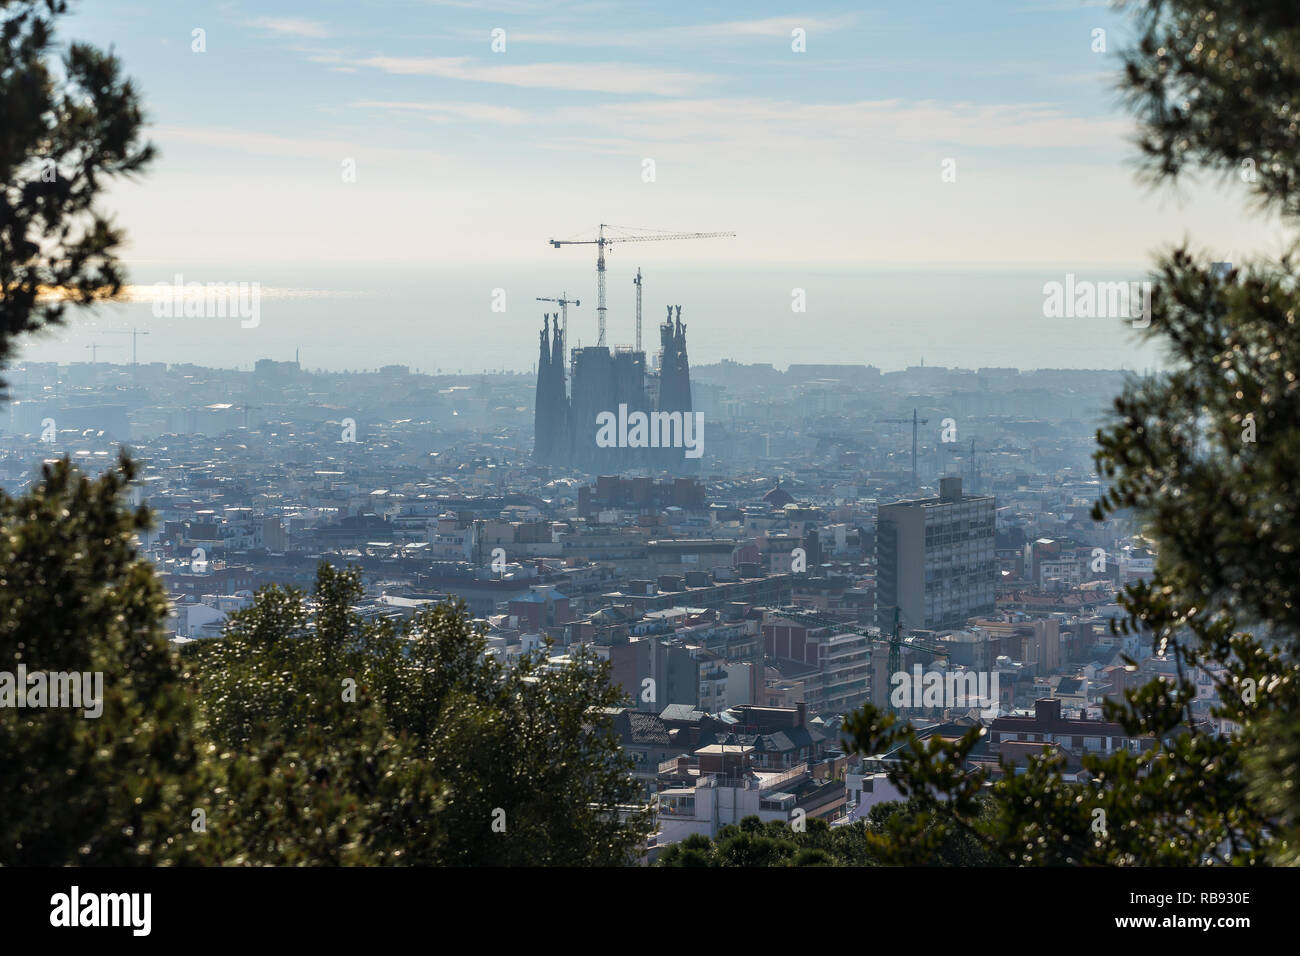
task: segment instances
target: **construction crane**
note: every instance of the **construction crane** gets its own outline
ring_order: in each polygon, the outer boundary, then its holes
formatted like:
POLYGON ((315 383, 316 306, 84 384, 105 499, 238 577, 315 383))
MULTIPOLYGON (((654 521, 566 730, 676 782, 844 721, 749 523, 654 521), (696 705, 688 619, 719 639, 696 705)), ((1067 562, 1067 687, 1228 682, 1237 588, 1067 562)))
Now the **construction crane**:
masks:
POLYGON ((633 282, 636 287, 636 310, 635 315, 636 319, 635 334, 635 351, 639 354, 642 350, 642 275, 639 266, 633 282))
MULTIPOLYGON (((978 492, 979 471, 976 456, 976 439, 972 438, 970 443, 969 454, 969 466, 970 470, 969 481, 969 492, 974 493, 978 492)), ((959 447, 954 446, 948 448, 949 454, 957 454, 963 450, 959 447)))
MULTIPOLYGON (((790 620, 827 628, 836 633, 851 631, 861 631, 865 626, 855 622, 846 622, 813 612, 788 612, 777 611, 778 615, 790 620)), ((889 640, 891 652, 888 664, 892 673, 901 669, 901 650, 904 645, 901 636, 901 615, 899 607, 894 607, 893 623, 889 640)), ((936 657, 948 658, 950 649, 940 643, 929 642, 913 636, 905 645, 910 649, 915 649, 936 657)), ((885 640, 882 636, 872 640, 885 640)))
POLYGON ((83 347, 90 350, 92 354, 92 364, 97 364, 97 351, 102 348, 116 349, 118 346, 105 346, 92 343, 83 347))
POLYGON ((574 299, 573 300, 567 299, 567 293, 562 292, 560 297, 537 297, 535 301, 544 301, 558 303, 562 309, 561 313, 563 328, 567 328, 567 307, 571 304, 576 307, 580 307, 580 300, 574 299))
POLYGON ((128 331, 117 330, 115 331, 107 331, 103 334, 128 335, 132 336, 132 341, 131 345, 132 355, 131 364, 134 365, 138 364, 137 359, 137 339, 138 335, 147 335, 152 333, 147 331, 143 331, 133 328, 128 331))
POLYGON ((927 424, 929 419, 918 419, 918 410, 914 408, 912 419, 880 419, 879 421, 887 423, 900 423, 905 424, 911 421, 912 429, 911 475, 914 488, 919 486, 917 470, 918 429, 920 424, 927 424))
POLYGON ((902 671, 901 662, 901 619, 900 608, 895 605, 889 643, 889 653, 887 663, 888 672, 891 676, 902 671))
POLYGON ((567 245, 595 244, 598 248, 597 266, 598 320, 598 347, 606 347, 606 247, 616 243, 735 237, 734 232, 672 232, 641 230, 639 234, 605 236, 605 229, 632 229, 608 224, 599 224, 597 238, 588 240, 547 240, 555 249, 567 245))
MULTIPOLYGON (((901 634, 901 617, 899 607, 895 606, 892 625, 888 643, 889 647, 887 662, 887 671, 891 677, 902 672, 902 651, 904 644, 901 634)), ((914 637, 908 639, 906 646, 910 650, 923 652, 933 658, 941 658, 946 661, 949 657, 949 649, 941 644, 914 637)), ((890 711, 897 713, 897 708, 893 705, 892 694, 890 700, 890 711)))
MULTIPOLYGON (((776 611, 777 615, 791 621, 807 625, 826 628, 832 633, 854 632, 862 634, 864 626, 854 622, 846 622, 812 612, 776 611)), ((901 620, 900 609, 895 605, 892 626, 888 641, 887 673, 891 676, 902 671, 901 657, 904 644, 901 634, 901 620)), ((918 651, 934 658, 949 659, 950 649, 941 643, 931 642, 912 636, 905 646, 910 650, 918 651)), ((887 639, 865 634, 872 642, 879 642, 887 639)), ((890 708, 894 709, 891 701, 890 708)))
POLYGON ((561 292, 560 297, 549 298, 543 297, 537 297, 535 301, 541 301, 554 302, 559 304, 561 308, 561 322, 559 335, 560 339, 560 351, 561 357, 565 355, 565 345, 567 329, 567 308, 569 304, 579 307, 581 301, 576 299, 572 300, 567 299, 567 293, 561 292))

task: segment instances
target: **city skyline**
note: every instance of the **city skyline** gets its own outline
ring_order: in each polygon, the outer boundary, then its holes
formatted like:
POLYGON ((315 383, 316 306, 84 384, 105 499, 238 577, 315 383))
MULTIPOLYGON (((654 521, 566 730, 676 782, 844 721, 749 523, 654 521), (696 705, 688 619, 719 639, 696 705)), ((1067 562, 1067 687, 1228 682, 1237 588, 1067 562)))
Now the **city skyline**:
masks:
MULTIPOLYGON (((1120 316, 1049 318, 1044 288, 1068 281, 1074 271, 937 271, 920 269, 861 272, 821 270, 721 270, 645 266, 645 313, 653 323, 665 303, 682 303, 692 316, 692 360, 706 365, 726 359, 747 363, 868 364, 890 370, 925 363, 970 368, 1005 365, 1023 368, 1160 368, 1161 351, 1120 316), (805 312, 793 311, 798 294, 805 312)), ((75 363, 91 359, 126 363, 131 355, 124 333, 135 327, 150 334, 138 340, 138 360, 248 368, 256 358, 290 359, 300 353, 305 367, 336 371, 403 363, 424 370, 535 369, 535 332, 551 305, 534 299, 566 294, 583 304, 570 308, 568 346, 594 345, 597 338, 594 253, 552 252, 569 260, 563 267, 528 273, 497 270, 435 276, 425 272, 380 273, 366 281, 324 272, 285 275, 280 285, 262 283, 259 322, 246 328, 237 317, 157 317, 149 298, 155 290, 143 281, 237 280, 239 273, 196 268, 132 275, 139 300, 98 306, 77 322, 21 343, 18 361, 75 363), (311 288, 323 280, 342 287, 329 292, 311 288)), ((634 338, 634 277, 640 255, 627 248, 609 257, 609 344, 631 346, 634 338)), ((1143 273, 1079 272, 1098 281, 1135 282, 1143 273)))
MULTIPOLYGON (((1300 561, 1299 480, 1300 9, 1281 0, 940 0, 917 4, 539 0, 0 0, 0 624, 0 875, 20 867, 13 924, 185 938, 207 871, 261 868, 282 884, 242 905, 257 920, 301 899, 368 903, 334 867, 915 868, 1098 868, 1121 883, 1073 895, 1080 927, 1244 928, 1267 919, 1261 872, 1299 863, 1300 561), (1144 867, 1180 868, 1176 893, 1132 884, 1144 867)), ((1061 891, 990 880, 980 896, 1027 916, 1020 936, 1060 924, 1061 891)), ((397 892, 375 907, 414 913, 397 892)))

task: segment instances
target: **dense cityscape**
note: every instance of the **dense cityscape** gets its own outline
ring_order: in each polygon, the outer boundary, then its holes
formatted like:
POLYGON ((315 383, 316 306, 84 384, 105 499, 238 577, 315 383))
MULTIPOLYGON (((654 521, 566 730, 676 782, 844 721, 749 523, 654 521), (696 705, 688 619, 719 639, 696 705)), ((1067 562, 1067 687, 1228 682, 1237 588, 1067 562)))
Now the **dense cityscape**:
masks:
POLYGON ((767 902, 767 869, 836 920, 766 919, 797 935, 839 923, 953 945, 1165 929, 1224 935, 1284 924, 1300 853, 1300 333, 1300 12, 1283 0, 1003 0, 815 6, 508 0, 224 0, 220 3, 0 0, 0 833, 0 920, 26 938, 247 941, 266 930, 337 948, 543 901, 547 917, 485 921, 492 944, 623 940, 585 914, 638 880, 672 902, 679 936, 717 939, 716 896, 767 902), (497 869, 545 869, 560 879, 504 884, 497 869))
MULTIPOLYGON (((409 616, 425 605, 458 598, 485 629, 489 652, 508 662, 542 649, 553 668, 583 645, 611 664, 610 679, 628 699, 615 724, 661 823, 648 855, 692 832, 710 836, 752 811, 765 820, 792 820, 795 809, 835 824, 862 818, 877 802, 899 798, 884 777, 889 754, 846 754, 840 745, 843 719, 866 701, 884 708, 918 666, 937 690, 893 708, 927 735, 960 733, 979 720, 992 731, 971 764, 993 768, 1052 745, 1078 772, 1082 755, 1151 746, 1102 718, 1101 702, 1172 670, 1174 662, 1110 631, 1120 588, 1151 576, 1156 554, 1123 516, 1097 523, 1089 509, 1103 491, 1090 458, 1103 405, 1124 383, 1114 371, 916 366, 893 372, 866 365, 749 366, 728 362, 691 368, 686 411, 700 411, 709 427, 697 478, 615 468, 608 475, 548 464, 533 446, 534 408, 550 387, 545 374, 421 375, 402 365, 346 374, 303 371, 296 362, 264 359, 249 372, 157 363, 17 366, 0 470, 5 490, 17 496, 33 481, 33 461, 63 454, 93 473, 126 446, 142 468, 132 499, 153 511, 156 526, 140 538, 172 601, 167 628, 176 644, 221 637, 228 614, 251 605, 255 590, 270 584, 310 587, 320 561, 360 568, 367 593, 355 610, 368 617, 409 616), (711 809, 723 784, 739 789, 728 816, 711 809), (980 693, 953 693, 981 673, 980 693)), ((1198 717, 1215 734, 1229 729, 1210 716, 1216 692, 1208 675, 1199 679, 1198 717)), ((665 322, 664 343, 680 333, 665 322)))

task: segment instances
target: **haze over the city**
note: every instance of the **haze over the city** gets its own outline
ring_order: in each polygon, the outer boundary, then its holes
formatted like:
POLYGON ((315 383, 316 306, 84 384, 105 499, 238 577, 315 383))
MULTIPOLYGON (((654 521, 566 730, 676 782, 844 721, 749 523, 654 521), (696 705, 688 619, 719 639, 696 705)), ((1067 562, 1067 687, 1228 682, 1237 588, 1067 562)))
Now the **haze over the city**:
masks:
POLYGON ((654 319, 666 303, 683 303, 694 361, 857 362, 895 368, 913 364, 1144 367, 1160 361, 1116 321, 1044 318, 1043 284, 1074 274, 1101 280, 1144 279, 1152 257, 1183 237, 1223 261, 1282 249, 1277 223, 1243 213, 1244 185, 1232 180, 1154 192, 1134 178, 1133 125, 1112 89, 1128 24, 1103 5, 1026 0, 910 6, 826 4, 795 14, 775 3, 729 4, 437 3, 363 4, 338 2, 232 3, 199 11, 158 0, 77 6, 64 34, 112 44, 147 95, 149 134, 163 158, 145 179, 112 187, 106 201, 130 234, 124 253, 135 285, 173 280, 259 282, 265 300, 257 329, 219 320, 159 319, 142 302, 104 307, 99 317, 25 345, 23 359, 67 361, 128 361, 123 336, 99 337, 103 329, 143 328, 139 360, 248 366, 259 357, 292 358, 298 348, 307 367, 530 368, 543 295, 584 298, 571 319, 574 339, 595 343, 593 247, 550 248, 546 239, 591 237, 601 221, 662 230, 735 231, 736 238, 614 246, 609 258, 610 342, 632 342, 632 275, 644 269, 647 315, 654 319), (806 291, 807 313, 791 313, 793 289, 806 291), (496 288, 507 290, 506 312, 490 310, 496 288), (793 51, 792 31, 804 30, 804 52, 793 51))

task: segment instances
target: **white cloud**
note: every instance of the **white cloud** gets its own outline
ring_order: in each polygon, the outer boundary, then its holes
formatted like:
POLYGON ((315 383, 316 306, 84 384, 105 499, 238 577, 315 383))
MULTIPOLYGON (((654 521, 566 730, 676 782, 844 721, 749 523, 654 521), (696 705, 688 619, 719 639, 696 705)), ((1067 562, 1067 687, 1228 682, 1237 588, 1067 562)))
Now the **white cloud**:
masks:
POLYGON ((1081 10, 1087 8, 1098 8, 1113 7, 1117 5, 1116 0, 1038 0, 1040 1, 1016 9, 1020 12, 1064 12, 1081 10))
POLYGON ((1133 124, 1123 116, 1083 117, 1043 103, 980 104, 956 102, 885 100, 838 103, 804 103, 764 98, 723 97, 702 99, 662 99, 570 106, 539 110, 466 102, 364 100, 351 104, 354 108, 395 110, 511 126, 544 125, 550 128, 544 145, 550 148, 580 148, 612 153, 671 147, 701 151, 715 147, 731 155, 752 151, 755 156, 786 151, 807 152, 813 145, 846 144, 856 149, 891 144, 945 148, 956 146, 1027 149, 1060 148, 1083 150, 1122 148, 1133 124))
POLYGON ((277 34, 294 36, 313 39, 320 39, 329 36, 329 31, 326 26, 319 22, 302 18, 284 17, 259 17, 249 21, 249 25, 270 31, 277 34))
POLYGON ((801 28, 812 34, 816 32, 836 30, 849 25, 857 19, 853 14, 829 18, 788 16, 754 20, 734 21, 716 24, 680 27, 671 32, 680 35, 699 35, 707 37, 756 36, 789 38, 792 29, 801 28))
POLYGON ((558 5, 556 0, 422 0, 426 5, 476 10, 483 12, 542 12, 558 5))
POLYGON ((664 71, 638 65, 605 63, 543 63, 489 66, 472 57, 398 57, 377 56, 357 60, 354 64, 375 69, 391 74, 430 76, 474 82, 493 83, 528 88, 661 95, 684 95, 713 80, 712 75, 682 71, 664 71))
POLYGON ((850 26, 857 20, 856 15, 850 14, 830 18, 789 16, 670 27, 649 27, 632 31, 555 30, 543 32, 512 31, 507 35, 510 42, 571 47, 634 47, 643 49, 652 45, 682 46, 693 41, 708 42, 756 37, 789 39, 792 30, 797 27, 805 30, 811 38, 850 26))
POLYGON ((359 109, 382 110, 423 113, 439 121, 449 121, 454 118, 508 125, 518 125, 538 121, 538 114, 533 111, 490 104, 463 102, 439 102, 383 101, 364 100, 352 103, 352 107, 359 109))
POLYGON ((1125 118, 1095 118, 1074 116, 1058 108, 1042 104, 983 104, 890 100, 813 104, 752 98, 704 99, 597 104, 581 107, 567 107, 554 111, 555 126, 579 132, 585 124, 614 132, 616 140, 643 149, 647 144, 704 147, 715 144, 731 152, 784 150, 807 151, 814 143, 841 142, 862 149, 886 142, 945 148, 951 146, 1037 148, 1119 148, 1133 125, 1125 118))
POLYGON ((321 161, 337 164, 344 158, 380 159, 445 164, 445 157, 429 149, 378 146, 369 140, 354 140, 278 135, 237 128, 159 126, 150 128, 149 135, 166 148, 168 143, 184 143, 249 154, 321 161))

